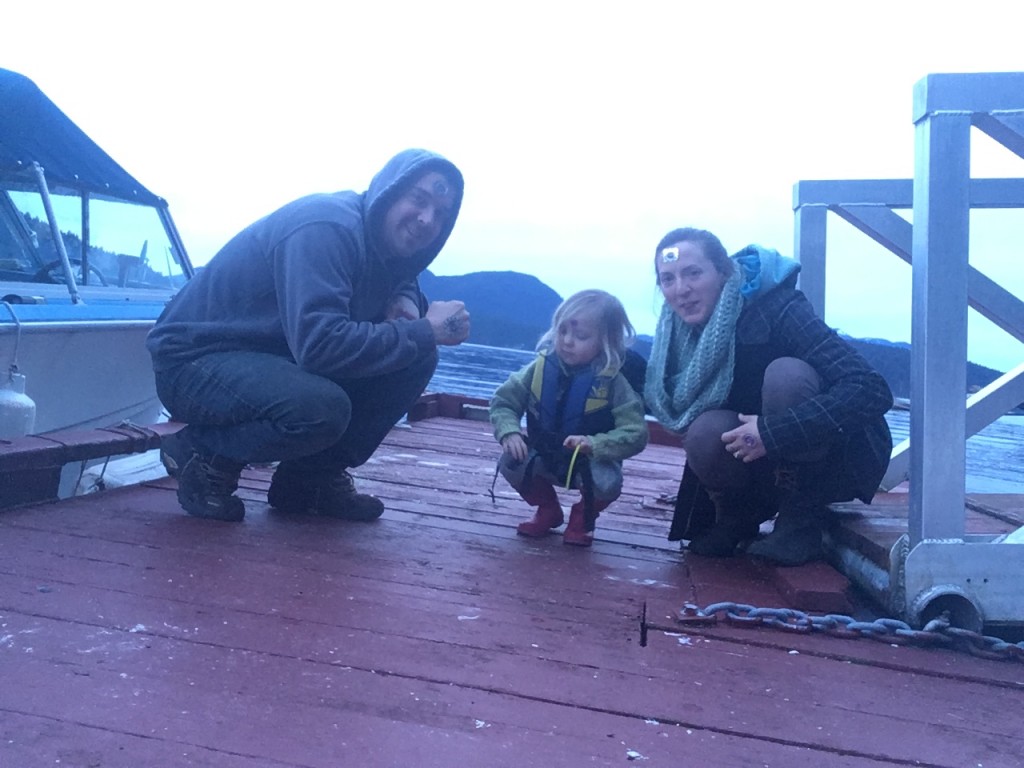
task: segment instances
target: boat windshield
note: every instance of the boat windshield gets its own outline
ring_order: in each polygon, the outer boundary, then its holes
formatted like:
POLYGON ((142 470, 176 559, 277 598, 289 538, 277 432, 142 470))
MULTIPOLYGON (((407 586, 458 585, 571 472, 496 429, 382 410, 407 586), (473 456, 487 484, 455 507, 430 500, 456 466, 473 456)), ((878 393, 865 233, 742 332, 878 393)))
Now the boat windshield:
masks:
MULTIPOLYGON (((152 206, 64 193, 50 193, 50 203, 77 285, 148 289, 176 289, 185 283, 187 276, 182 257, 168 233, 158 210, 152 206)), ((55 244, 42 195, 36 190, 0 189, 0 282, 65 283, 63 261, 55 244)))

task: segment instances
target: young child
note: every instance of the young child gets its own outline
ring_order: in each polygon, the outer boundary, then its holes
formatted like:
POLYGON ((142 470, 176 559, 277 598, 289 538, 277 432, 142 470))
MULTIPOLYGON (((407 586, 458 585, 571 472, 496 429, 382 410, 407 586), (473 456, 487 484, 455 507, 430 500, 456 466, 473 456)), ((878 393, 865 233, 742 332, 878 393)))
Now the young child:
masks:
POLYGON ((642 401, 620 371, 626 352, 626 342, 636 334, 620 301, 602 290, 584 290, 565 300, 554 313, 552 327, 538 342, 538 357, 501 384, 490 402, 489 413, 495 436, 504 449, 497 468, 528 504, 538 507, 532 519, 519 524, 516 531, 523 536, 542 537, 561 525, 565 518, 554 486, 581 490, 581 499, 573 505, 563 537, 565 545, 591 546, 597 515, 619 496, 622 485, 622 461, 644 450, 648 437, 642 401), (528 430, 524 435, 520 425, 525 412, 528 430))

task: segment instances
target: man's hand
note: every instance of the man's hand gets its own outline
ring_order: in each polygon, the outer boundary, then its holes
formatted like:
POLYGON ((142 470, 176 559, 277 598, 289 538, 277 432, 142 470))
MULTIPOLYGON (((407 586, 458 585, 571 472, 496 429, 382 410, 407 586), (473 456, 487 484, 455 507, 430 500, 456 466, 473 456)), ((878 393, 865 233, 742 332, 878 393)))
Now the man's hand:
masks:
POLYGON ((462 301, 439 301, 430 303, 426 315, 434 334, 435 342, 439 345, 455 346, 461 343, 468 338, 470 330, 470 317, 462 301))
POLYGON ((528 448, 521 434, 519 433, 511 433, 503 438, 501 443, 504 453, 517 462, 522 462, 527 458, 528 452, 528 448))
POLYGON ((727 450, 737 459, 741 460, 745 463, 750 463, 766 455, 766 450, 760 436, 757 426, 757 415, 738 414, 741 426, 722 434, 721 438, 727 450))
POLYGON ((415 302, 409 297, 404 295, 398 295, 392 302, 388 308, 386 315, 387 320, 405 319, 410 320, 416 320, 420 318, 419 308, 415 302))

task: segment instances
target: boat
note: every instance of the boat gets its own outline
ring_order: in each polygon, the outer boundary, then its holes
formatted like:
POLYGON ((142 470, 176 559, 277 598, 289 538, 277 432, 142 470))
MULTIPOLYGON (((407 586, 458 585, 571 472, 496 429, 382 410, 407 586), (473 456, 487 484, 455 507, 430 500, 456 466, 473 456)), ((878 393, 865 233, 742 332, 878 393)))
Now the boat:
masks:
POLYGON ((143 341, 165 304, 194 272, 166 202, 145 187, 93 141, 26 76, 0 68, 0 381, 19 381, 35 407, 31 432, 44 434, 64 429, 88 429, 130 423, 148 426, 161 418, 150 358, 143 341))

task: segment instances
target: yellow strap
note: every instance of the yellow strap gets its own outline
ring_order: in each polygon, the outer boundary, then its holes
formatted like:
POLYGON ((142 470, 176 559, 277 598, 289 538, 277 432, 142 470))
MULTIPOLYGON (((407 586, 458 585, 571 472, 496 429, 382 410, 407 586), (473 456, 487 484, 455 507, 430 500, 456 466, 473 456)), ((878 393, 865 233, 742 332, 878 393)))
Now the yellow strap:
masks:
POLYGON ((572 455, 565 484, 565 488, 569 491, 575 462, 579 453, 582 443, 577 445, 572 455))

